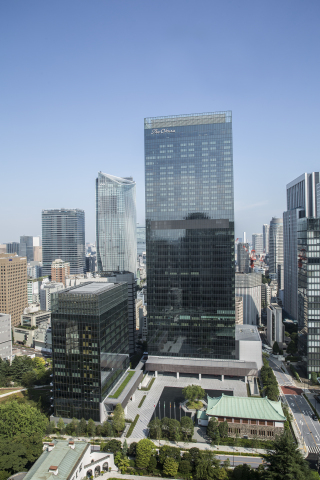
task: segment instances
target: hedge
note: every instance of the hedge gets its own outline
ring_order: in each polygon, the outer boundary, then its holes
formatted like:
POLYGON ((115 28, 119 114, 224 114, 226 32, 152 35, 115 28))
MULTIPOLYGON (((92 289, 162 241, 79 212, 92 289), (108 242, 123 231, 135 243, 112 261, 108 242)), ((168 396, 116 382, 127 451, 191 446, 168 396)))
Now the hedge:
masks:
POLYGON ((119 397, 119 395, 120 395, 135 373, 135 371, 129 371, 126 377, 119 387, 113 395, 109 395, 109 398, 115 398, 115 399, 119 397))
POLYGON ((130 426, 126 435, 126 438, 129 438, 133 431, 137 422, 138 422, 139 416, 139 414, 137 414, 133 422, 130 426))
POLYGON ((146 395, 144 395, 141 400, 138 406, 138 408, 140 408, 144 402, 144 401, 146 397, 146 395))
POLYGON ((153 377, 151 381, 152 382, 150 382, 148 387, 141 387, 141 390, 144 391, 149 391, 151 388, 155 380, 155 377, 153 377))

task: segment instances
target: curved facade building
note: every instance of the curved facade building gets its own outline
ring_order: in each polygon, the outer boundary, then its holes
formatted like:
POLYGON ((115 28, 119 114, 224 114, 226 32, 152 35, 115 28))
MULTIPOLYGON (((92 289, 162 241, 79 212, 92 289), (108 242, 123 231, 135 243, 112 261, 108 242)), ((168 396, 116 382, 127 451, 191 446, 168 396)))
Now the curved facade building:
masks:
POLYGON ((136 273, 136 258, 137 252, 136 229, 136 185, 132 178, 122 178, 99 172, 96 181, 96 240, 98 272, 129 272, 136 273))

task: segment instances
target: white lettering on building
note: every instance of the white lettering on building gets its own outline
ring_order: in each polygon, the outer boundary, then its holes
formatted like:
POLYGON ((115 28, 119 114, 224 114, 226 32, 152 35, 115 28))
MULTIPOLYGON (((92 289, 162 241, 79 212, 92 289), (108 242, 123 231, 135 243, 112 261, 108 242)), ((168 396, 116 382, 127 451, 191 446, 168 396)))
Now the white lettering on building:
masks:
POLYGON ((157 129, 153 129, 151 132, 151 134, 158 134, 171 133, 175 133, 175 130, 163 129, 159 130, 157 129))

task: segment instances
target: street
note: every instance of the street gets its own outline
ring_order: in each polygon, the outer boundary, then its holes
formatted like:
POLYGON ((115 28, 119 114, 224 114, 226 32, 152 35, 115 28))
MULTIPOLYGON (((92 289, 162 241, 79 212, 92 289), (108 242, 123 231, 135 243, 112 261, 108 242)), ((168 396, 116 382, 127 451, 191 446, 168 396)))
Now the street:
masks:
POLYGON ((289 405, 305 443, 310 453, 316 453, 320 452, 320 425, 318 421, 312 419, 313 412, 308 402, 302 395, 303 389, 296 386, 292 379, 291 375, 284 373, 276 362, 269 357, 269 363, 277 379, 279 386, 289 405))
POLYGON ((216 455, 217 459, 218 459, 222 462, 223 462, 228 458, 229 458, 231 467, 235 467, 239 465, 245 464, 245 463, 249 465, 253 468, 258 468, 259 465, 263 463, 263 459, 260 457, 252 457, 234 456, 234 457, 231 455, 227 456, 221 455, 216 455))

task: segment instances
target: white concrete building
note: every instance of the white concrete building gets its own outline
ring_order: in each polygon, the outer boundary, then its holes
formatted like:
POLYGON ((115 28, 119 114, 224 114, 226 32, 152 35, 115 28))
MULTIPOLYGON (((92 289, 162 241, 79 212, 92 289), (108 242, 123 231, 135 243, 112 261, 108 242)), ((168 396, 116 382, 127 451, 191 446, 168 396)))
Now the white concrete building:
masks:
POLYGON ((252 235, 252 249, 254 249, 257 256, 258 254, 259 256, 263 254, 263 237, 262 233, 255 233, 253 234, 252 235))
POLYGON ((253 273, 245 274, 239 273, 235 273, 235 293, 236 297, 243 297, 243 324, 258 325, 260 324, 261 310, 261 290, 262 278, 261 274, 253 273))
POLYGON ((40 289, 40 302, 41 310, 51 310, 51 294, 64 289, 65 288, 63 284, 63 283, 44 281, 41 286, 40 289))
POLYGON ((239 296, 237 297, 236 295, 235 300, 235 321, 236 325, 243 324, 243 298, 239 296))
POLYGON ((282 344, 284 341, 284 332, 285 328, 282 321, 282 308, 277 304, 270 304, 267 309, 267 337, 269 345, 272 347, 276 341, 281 349, 282 344))
POLYGON ((12 354, 11 327, 11 316, 10 314, 6 314, 0 313, 0 358, 4 359, 8 359, 11 358, 12 354))

